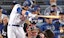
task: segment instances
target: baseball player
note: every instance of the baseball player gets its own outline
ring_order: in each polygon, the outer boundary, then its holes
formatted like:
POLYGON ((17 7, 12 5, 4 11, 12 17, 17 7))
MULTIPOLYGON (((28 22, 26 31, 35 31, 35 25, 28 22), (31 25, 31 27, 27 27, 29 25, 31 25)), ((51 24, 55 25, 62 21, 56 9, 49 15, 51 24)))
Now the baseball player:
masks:
POLYGON ((25 35, 22 25, 24 22, 24 16, 21 15, 22 12, 21 11, 22 9, 20 4, 16 4, 12 10, 12 12, 11 12, 9 21, 7 31, 8 29, 7 33, 8 31, 7 35, 8 33, 8 38, 25 38, 25 35), (23 19, 23 20, 22 21, 22 19, 23 19))
MULTIPOLYGON (((23 8, 22 12, 24 13, 21 14, 28 17, 28 21, 27 19, 24 24, 26 24, 30 25, 30 22, 32 18, 36 16, 37 15, 33 15, 30 10, 32 9, 31 6, 32 5, 30 1, 28 0, 26 0, 23 4, 23 8)), ((26 33, 26 29, 27 25, 24 25, 24 30, 26 33)))

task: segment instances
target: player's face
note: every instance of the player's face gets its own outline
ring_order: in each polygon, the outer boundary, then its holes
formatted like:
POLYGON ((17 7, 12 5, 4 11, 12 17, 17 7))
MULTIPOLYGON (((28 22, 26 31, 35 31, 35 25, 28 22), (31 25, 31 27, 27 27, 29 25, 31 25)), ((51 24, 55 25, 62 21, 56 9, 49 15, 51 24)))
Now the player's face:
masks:
POLYGON ((40 9, 39 7, 37 11, 40 11, 40 9))
POLYGON ((38 11, 36 9, 35 14, 38 14, 38 11))
POLYGON ((38 8, 37 13, 38 15, 40 12, 40 8, 38 8))
POLYGON ((37 14, 37 11, 31 13, 36 14, 37 14))
POLYGON ((27 10, 30 8, 27 6, 25 6, 24 9, 27 10))

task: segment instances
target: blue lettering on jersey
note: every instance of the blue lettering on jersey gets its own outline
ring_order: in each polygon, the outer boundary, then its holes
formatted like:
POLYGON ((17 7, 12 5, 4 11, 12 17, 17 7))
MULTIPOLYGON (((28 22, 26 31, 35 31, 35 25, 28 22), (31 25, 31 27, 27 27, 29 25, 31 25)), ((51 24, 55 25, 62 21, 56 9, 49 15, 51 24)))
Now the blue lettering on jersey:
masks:
POLYGON ((27 15, 28 15, 28 12, 24 13, 27 15))
POLYGON ((17 11, 20 15, 22 10, 20 7, 19 8, 18 6, 17 11))

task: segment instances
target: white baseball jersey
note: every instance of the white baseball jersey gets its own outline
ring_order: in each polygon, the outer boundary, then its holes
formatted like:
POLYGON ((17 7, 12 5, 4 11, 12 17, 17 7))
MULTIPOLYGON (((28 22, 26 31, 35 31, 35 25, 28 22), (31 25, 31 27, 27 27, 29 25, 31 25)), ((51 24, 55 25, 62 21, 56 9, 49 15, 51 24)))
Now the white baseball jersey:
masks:
MULTIPOLYGON (((21 10, 21 5, 17 4, 16 4, 13 9, 10 16, 9 24, 18 25, 19 25, 20 21, 21 22, 20 18, 21 12, 22 8, 21 10)), ((22 21, 22 23, 23 23, 23 22, 22 21)))
POLYGON ((25 33, 23 29, 23 27, 19 26, 20 27, 14 26, 12 25, 20 25, 24 23, 24 21, 21 21, 20 16, 21 18, 21 9, 22 11, 21 6, 20 4, 16 4, 13 9, 10 15, 10 17, 8 25, 7 32, 8 38, 25 38, 25 33))

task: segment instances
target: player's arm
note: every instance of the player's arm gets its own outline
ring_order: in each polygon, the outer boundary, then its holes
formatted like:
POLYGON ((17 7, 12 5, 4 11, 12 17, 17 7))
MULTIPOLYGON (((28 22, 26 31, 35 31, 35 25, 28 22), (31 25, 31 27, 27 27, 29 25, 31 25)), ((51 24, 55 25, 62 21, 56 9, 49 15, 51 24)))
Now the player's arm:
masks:
MULTIPOLYGON (((26 24, 30 25, 31 24, 29 20, 29 18, 27 18, 25 21, 26 24)), ((29 17, 31 16, 28 16, 32 14, 28 11, 25 13, 27 17, 29 17)))
POLYGON ((20 4, 16 4, 13 8, 12 12, 16 13, 21 14, 21 12, 22 8, 20 4))
POLYGON ((37 15, 35 14, 34 16, 33 14, 28 12, 29 13, 26 13, 28 17, 31 17, 27 19, 26 18, 25 23, 28 23, 26 24, 31 25, 30 20, 31 22, 30 18, 33 19, 31 18, 36 18, 37 15))
POLYGON ((22 8, 20 7, 17 8, 17 13, 22 14, 22 8))

